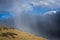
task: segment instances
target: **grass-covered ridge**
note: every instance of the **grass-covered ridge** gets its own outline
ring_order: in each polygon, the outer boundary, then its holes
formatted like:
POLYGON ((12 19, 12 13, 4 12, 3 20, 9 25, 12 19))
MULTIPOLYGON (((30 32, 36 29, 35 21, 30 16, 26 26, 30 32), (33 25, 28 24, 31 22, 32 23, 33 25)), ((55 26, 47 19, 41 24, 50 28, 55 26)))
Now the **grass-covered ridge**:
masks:
POLYGON ((25 32, 17 30, 13 28, 5 27, 0 27, 0 40, 47 40, 47 39, 40 37, 35 36, 25 32))

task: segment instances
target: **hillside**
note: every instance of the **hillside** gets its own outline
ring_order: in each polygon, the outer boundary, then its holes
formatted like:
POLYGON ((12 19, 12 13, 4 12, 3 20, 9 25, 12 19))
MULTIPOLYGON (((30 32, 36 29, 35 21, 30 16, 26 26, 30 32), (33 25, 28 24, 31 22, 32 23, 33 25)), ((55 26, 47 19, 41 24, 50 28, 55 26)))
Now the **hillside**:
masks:
POLYGON ((41 37, 37 37, 28 33, 14 29, 14 28, 2 27, 0 27, 0 40, 48 40, 46 39, 41 37))

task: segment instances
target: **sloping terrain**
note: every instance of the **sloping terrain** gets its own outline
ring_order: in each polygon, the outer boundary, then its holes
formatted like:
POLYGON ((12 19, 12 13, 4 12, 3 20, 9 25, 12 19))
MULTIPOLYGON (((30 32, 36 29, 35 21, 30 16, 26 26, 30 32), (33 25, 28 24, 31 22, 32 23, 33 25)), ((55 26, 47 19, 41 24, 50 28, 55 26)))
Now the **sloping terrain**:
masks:
POLYGON ((14 29, 14 28, 2 27, 0 27, 0 40, 48 40, 46 39, 41 37, 37 37, 28 33, 14 29))

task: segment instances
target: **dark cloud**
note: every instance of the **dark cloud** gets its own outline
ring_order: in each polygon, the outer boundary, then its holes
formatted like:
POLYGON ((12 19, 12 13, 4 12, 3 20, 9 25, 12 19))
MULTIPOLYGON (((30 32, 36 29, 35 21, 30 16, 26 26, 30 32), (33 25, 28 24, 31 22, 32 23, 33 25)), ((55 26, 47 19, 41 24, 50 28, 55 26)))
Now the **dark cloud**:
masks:
POLYGON ((0 0, 0 11, 5 11, 12 7, 13 3, 13 0, 0 0))
MULTIPOLYGON (((23 14, 21 15, 21 19, 20 20, 22 25, 24 26, 22 30, 27 31, 25 32, 30 32, 31 33, 39 36, 43 36, 48 38, 52 37, 56 37, 56 38, 60 37, 60 12, 56 11, 58 12, 54 13, 44 15, 40 15, 28 14, 23 14), (26 28, 26 29, 25 30, 25 28, 26 28)), ((22 27, 21 26, 21 28, 22 28, 22 27)))
MULTIPOLYGON (((43 15, 39 15, 33 14, 23 13, 19 15, 21 16, 16 16, 14 20, 13 17, 13 16, 9 14, 11 16, 6 19, 0 19, 0 26, 3 26, 1 25, 6 26, 13 27, 17 29, 22 30, 26 32, 28 32, 34 34, 38 36, 41 36, 49 38, 60 38, 60 12, 58 11, 55 13, 54 13, 43 15)), ((0 14, 1 16, 1 12, 0 14)), ((3 15, 3 14, 2 13, 2 15, 3 15)))

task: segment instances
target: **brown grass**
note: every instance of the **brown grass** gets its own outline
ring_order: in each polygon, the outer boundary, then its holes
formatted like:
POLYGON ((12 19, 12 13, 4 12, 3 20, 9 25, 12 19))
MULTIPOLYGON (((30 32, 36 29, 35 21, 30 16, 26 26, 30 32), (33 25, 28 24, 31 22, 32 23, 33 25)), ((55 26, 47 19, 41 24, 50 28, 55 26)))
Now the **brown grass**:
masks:
POLYGON ((35 36, 25 32, 17 30, 12 28, 4 27, 0 27, 0 40, 48 40, 46 38, 40 37, 35 36))

